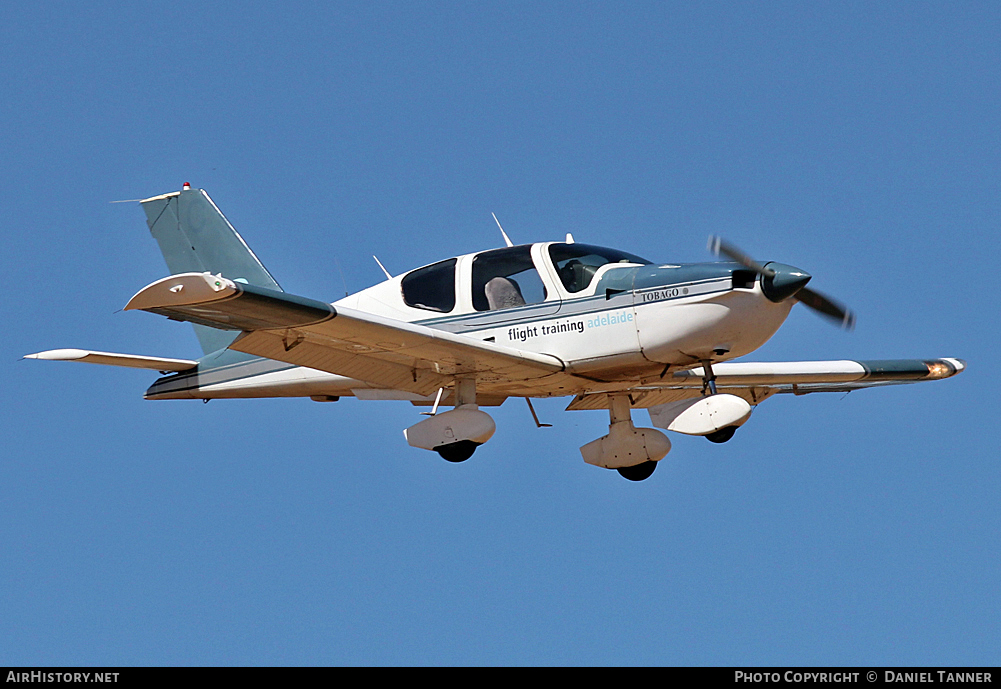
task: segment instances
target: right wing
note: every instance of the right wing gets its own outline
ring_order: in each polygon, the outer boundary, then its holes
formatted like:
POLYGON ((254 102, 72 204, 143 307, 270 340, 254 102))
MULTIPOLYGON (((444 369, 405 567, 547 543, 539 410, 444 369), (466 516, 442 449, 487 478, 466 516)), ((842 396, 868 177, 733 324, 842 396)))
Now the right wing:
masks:
MULTIPOLYGON (((848 392, 858 389, 942 379, 958 374, 967 367, 963 360, 951 358, 920 360, 853 360, 785 362, 734 362, 717 364, 712 367, 718 392, 738 395, 754 406, 775 394, 790 393, 799 395, 817 392, 848 392)), ((661 381, 636 387, 631 392, 633 407, 647 408, 702 396, 704 369, 699 367, 675 372, 661 381)), ((604 409, 608 406, 605 393, 580 394, 570 403, 569 410, 604 409)))

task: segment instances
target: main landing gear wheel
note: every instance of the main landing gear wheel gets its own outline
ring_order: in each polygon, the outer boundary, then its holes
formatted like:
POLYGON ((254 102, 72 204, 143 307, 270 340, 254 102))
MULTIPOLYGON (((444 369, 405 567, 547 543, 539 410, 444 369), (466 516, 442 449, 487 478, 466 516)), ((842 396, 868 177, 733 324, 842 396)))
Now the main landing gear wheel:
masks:
POLYGON ((728 426, 716 431, 708 434, 703 437, 714 443, 724 443, 730 440, 734 435, 737 429, 737 426, 728 426))
POLYGON ((619 468, 617 470, 620 475, 631 481, 641 481, 650 477, 653 473, 657 466, 658 462, 651 461, 647 461, 637 465, 619 468))
POLYGON ((467 440, 462 440, 446 445, 440 446, 435 449, 441 457, 447 461, 454 463, 462 462, 470 458, 478 447, 478 443, 467 440))

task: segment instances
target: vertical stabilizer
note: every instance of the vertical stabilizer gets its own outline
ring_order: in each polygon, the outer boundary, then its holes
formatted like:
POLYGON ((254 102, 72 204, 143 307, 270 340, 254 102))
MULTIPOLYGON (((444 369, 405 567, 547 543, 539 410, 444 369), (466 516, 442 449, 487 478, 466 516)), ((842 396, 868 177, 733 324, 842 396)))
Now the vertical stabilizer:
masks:
MULTIPOLYGON (((171 274, 191 272, 209 272, 222 275, 232 280, 280 291, 280 287, 203 189, 191 189, 186 183, 183 190, 146 199, 141 202, 151 233, 157 241, 171 274)), ((229 346, 239 333, 195 325, 195 331, 203 350, 207 354, 229 346)))

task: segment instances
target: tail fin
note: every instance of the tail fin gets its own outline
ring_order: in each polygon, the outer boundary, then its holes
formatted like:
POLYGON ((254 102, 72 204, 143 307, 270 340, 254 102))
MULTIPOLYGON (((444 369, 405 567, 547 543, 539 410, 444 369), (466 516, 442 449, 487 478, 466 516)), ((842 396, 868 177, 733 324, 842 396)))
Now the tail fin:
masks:
MULTIPOLYGON (((147 217, 147 223, 153 236, 157 241, 171 274, 194 272, 220 273, 231 280, 280 291, 281 288, 203 189, 192 189, 186 183, 183 190, 145 199, 141 203, 147 217)), ((228 347, 239 333, 195 325, 195 331, 203 350, 206 354, 228 347)))

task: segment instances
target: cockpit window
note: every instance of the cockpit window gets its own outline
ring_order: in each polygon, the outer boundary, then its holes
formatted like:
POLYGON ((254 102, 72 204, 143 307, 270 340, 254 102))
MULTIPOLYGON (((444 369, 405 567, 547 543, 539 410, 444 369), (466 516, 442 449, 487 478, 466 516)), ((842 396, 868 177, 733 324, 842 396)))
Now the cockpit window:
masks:
POLYGON ((625 252, 592 245, 555 243, 549 246, 550 257, 567 292, 572 293, 579 292, 587 288, 596 272, 601 266, 611 263, 635 264, 646 265, 652 262, 625 252))
POLYGON ((455 306, 455 268, 458 260, 454 258, 411 271, 402 279, 401 286, 404 302, 412 307, 447 313, 453 310, 455 306))
POLYGON ((546 289, 531 258, 531 246, 518 246, 488 251, 480 254, 474 259, 472 267, 472 299, 474 308, 478 311, 496 310, 543 302, 546 298, 546 289))

